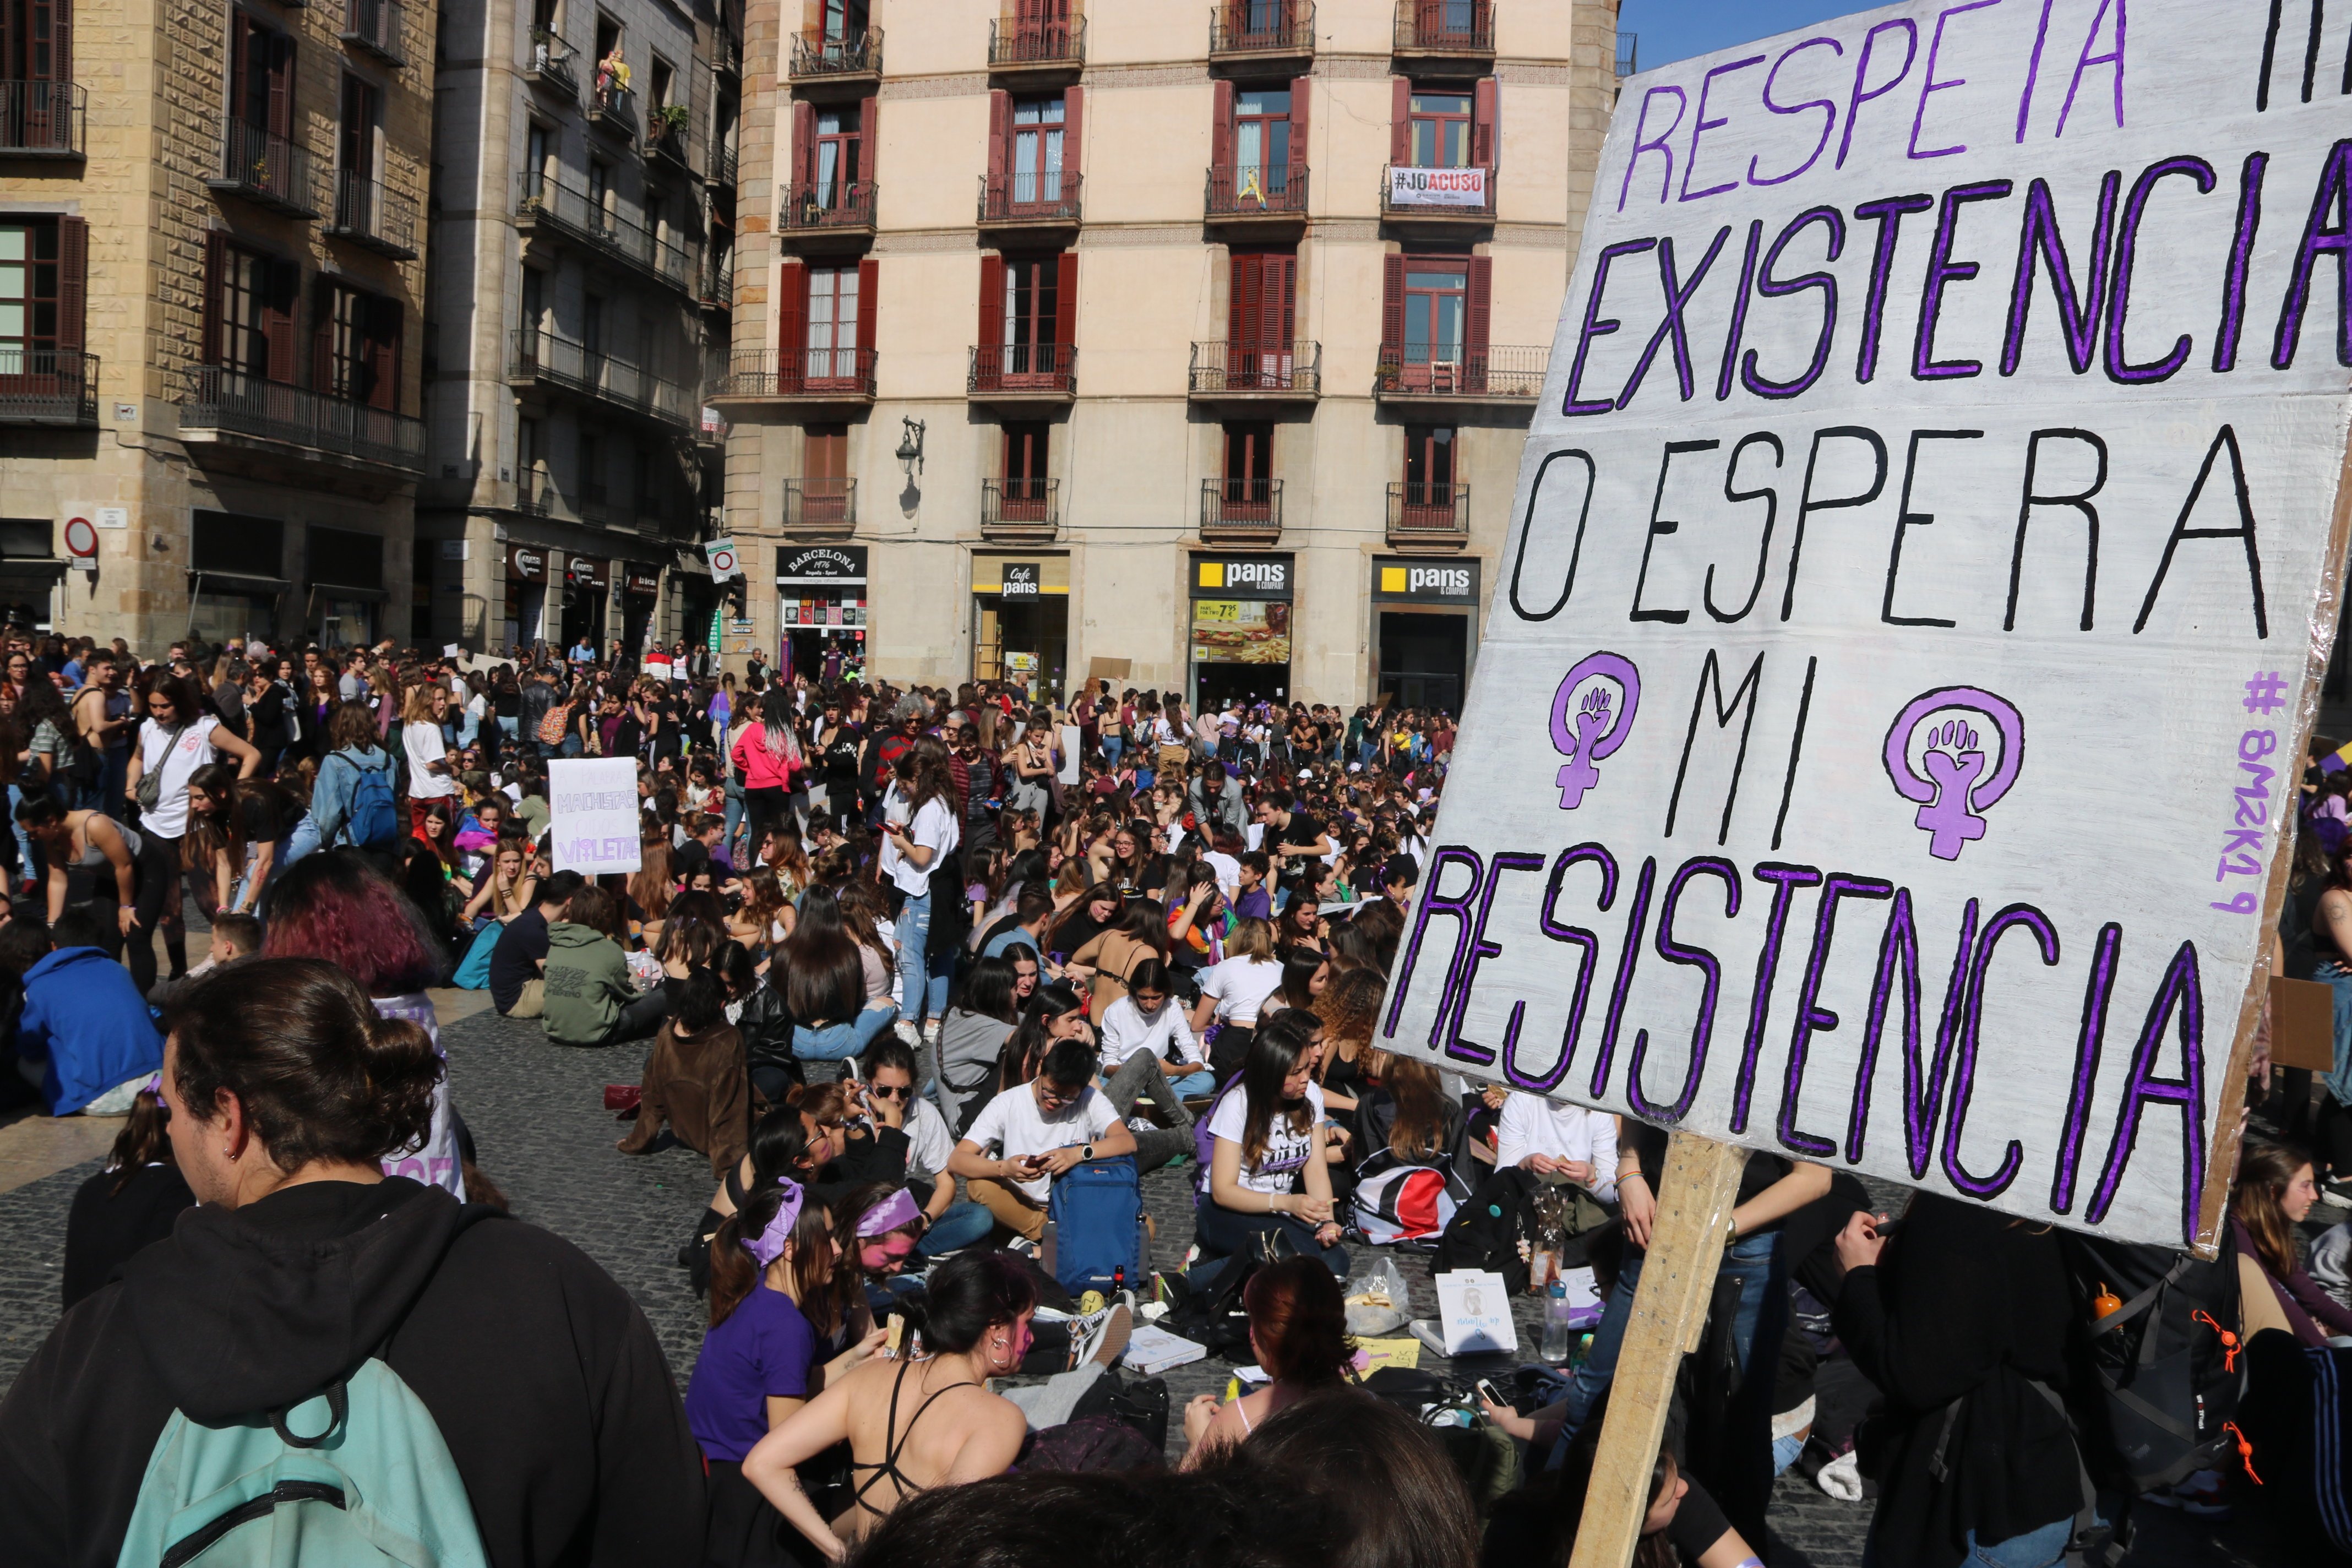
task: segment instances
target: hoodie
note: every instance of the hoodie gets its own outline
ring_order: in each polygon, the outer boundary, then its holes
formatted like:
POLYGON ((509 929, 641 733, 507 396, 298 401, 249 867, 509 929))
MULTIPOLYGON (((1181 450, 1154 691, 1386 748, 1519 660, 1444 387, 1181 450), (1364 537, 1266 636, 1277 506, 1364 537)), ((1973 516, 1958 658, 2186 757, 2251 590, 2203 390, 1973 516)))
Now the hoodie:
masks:
POLYGON ((621 1288, 569 1242, 400 1177, 375 1185, 324 1181, 285 1188, 241 1209, 189 1208, 169 1237, 136 1255, 103 1287, 67 1313, 0 1403, 0 1534, 12 1564, 111 1568, 156 1441, 173 1408, 212 1425, 281 1408, 315 1394, 378 1352, 431 1412, 467 1490, 490 1563, 499 1568, 688 1563, 700 1560, 704 1514, 699 1461, 675 1386, 649 1325, 621 1288))
POLYGON ((25 1000, 16 1027, 16 1053, 21 1062, 42 1064, 41 1091, 51 1116, 71 1115, 110 1089, 161 1068, 163 1042, 147 1005, 125 969, 98 947, 55 949, 25 973, 25 1000))
POLYGON ((611 1036, 625 1005, 635 997, 625 956, 618 944, 593 928, 567 921, 550 925, 545 969, 543 1030, 547 1039, 562 1044, 601 1045, 611 1036))

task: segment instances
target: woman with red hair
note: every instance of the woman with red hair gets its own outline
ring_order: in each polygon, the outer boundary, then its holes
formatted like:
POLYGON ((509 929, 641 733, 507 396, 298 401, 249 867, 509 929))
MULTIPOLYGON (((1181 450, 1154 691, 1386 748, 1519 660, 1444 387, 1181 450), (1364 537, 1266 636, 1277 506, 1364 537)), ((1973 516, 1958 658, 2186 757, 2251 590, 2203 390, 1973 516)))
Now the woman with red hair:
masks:
MULTIPOLYGON (((444 960, 421 911, 359 851, 345 848, 311 853, 288 869, 274 887, 263 952, 266 956, 320 958, 344 971, 366 992, 378 1016, 416 1023, 438 1047, 436 1013, 425 989, 443 979, 444 960)), ((421 1144, 388 1154, 381 1163, 385 1173, 443 1187, 463 1201, 466 1194, 455 1115, 446 1071, 436 1082, 431 1128, 421 1144)))
POLYGON ((1347 1333, 1345 1300, 1336 1275, 1318 1258, 1294 1256, 1259 1268, 1243 1287, 1251 1348, 1270 1379, 1266 1385, 1222 1405, 1211 1393, 1194 1396, 1182 1413, 1189 1447, 1181 1468, 1192 1469, 1223 1444, 1239 1442, 1274 1414, 1320 1390, 1336 1387, 1352 1379, 1355 1345, 1347 1333))

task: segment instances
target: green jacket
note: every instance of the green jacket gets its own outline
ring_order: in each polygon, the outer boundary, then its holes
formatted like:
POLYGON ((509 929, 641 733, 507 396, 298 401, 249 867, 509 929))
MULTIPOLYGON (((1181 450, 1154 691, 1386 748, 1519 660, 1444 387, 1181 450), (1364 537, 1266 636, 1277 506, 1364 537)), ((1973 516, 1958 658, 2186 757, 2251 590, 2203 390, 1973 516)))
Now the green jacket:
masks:
POLYGON ((559 1044, 601 1045, 608 1038, 624 1007, 635 995, 623 951, 615 942, 592 927, 561 921, 549 927, 549 951, 544 969, 545 998, 542 1026, 547 1039, 559 1044))

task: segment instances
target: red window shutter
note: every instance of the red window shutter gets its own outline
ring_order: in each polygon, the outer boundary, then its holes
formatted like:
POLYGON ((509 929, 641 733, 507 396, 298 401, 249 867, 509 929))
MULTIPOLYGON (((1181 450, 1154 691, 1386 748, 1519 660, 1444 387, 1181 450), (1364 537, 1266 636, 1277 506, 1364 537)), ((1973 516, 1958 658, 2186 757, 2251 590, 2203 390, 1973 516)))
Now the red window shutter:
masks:
POLYGON ((1002 89, 990 91, 990 123, 987 153, 988 159, 987 174, 992 190, 1002 189, 1007 174, 1010 157, 1012 111, 1009 93, 1002 89))
POLYGON ((268 380, 292 385, 298 378, 297 317, 300 274, 299 264, 289 261, 265 262, 268 287, 262 315, 268 353, 268 380))
POLYGON ((856 178, 869 184, 876 180, 878 170, 878 98, 870 96, 860 101, 859 143, 856 178))
POLYGON ((1005 262, 1001 253, 983 254, 981 263, 978 339, 985 366, 992 353, 1001 353, 1004 338, 1003 305, 1005 280, 1005 262))
POLYGON ((1496 167, 1497 139, 1497 81, 1490 77, 1477 80, 1474 89, 1473 110, 1472 163, 1489 169, 1496 167))
POLYGON ((290 37, 278 34, 271 38, 270 67, 268 87, 269 132, 290 139, 293 133, 294 43, 290 37))
POLYGON ((1381 332, 1383 358, 1394 355, 1401 363, 1405 334, 1404 325, 1405 307, 1404 298, 1406 258, 1400 253, 1383 257, 1383 290, 1381 332))
POLYGON ((1280 352, 1287 348, 1295 335, 1296 282, 1296 256, 1267 257, 1264 287, 1265 293, 1265 323, 1264 339, 1280 352))
POLYGON ((1070 356, 1076 337, 1078 258, 1074 250, 1064 250, 1057 258, 1055 322, 1053 341, 1060 345, 1059 363, 1049 368, 1066 372, 1072 363, 1070 356))
POLYGON ((1221 177, 1230 184, 1232 179, 1234 125, 1235 108, 1234 84, 1229 79, 1219 79, 1213 85, 1212 164, 1221 172, 1221 177))
POLYGON ((79 353, 86 343, 86 307, 88 275, 88 222, 79 216, 59 216, 57 220, 58 233, 59 260, 56 345, 60 352, 79 353))
POLYGON ((1411 82, 1405 78, 1397 78, 1392 80, 1392 103, 1391 162, 1396 164, 1406 164, 1410 159, 1411 106, 1411 82))
POLYGON ((1292 79, 1289 114, 1290 131, 1288 170, 1294 180, 1306 173, 1307 159, 1311 78, 1304 76, 1292 79))
POLYGON ((222 362, 222 343, 221 299, 226 264, 224 237, 218 231, 210 231, 205 236, 201 356, 205 363, 216 365, 222 362))
POLYGON ((1081 139, 1084 95, 1084 88, 1073 86, 1066 89, 1065 96, 1065 118, 1062 167, 1066 174, 1075 175, 1080 172, 1083 143, 1081 139))
POLYGON ((794 259, 783 262, 778 290, 778 367, 780 386, 795 387, 800 384, 806 359, 808 282, 806 263, 794 259))
POLYGON ((856 342, 859 355, 859 374, 869 373, 876 339, 877 310, 878 259, 870 257, 860 258, 857 265, 857 317, 856 331, 856 342))
POLYGON ((805 100, 793 104, 791 160, 792 182, 798 184, 814 183, 815 136, 814 105, 805 100))
POLYGON ((399 300, 380 297, 367 298, 365 353, 369 379, 367 403, 373 408, 397 414, 400 406, 400 367, 403 309, 399 300))
POLYGON ((1239 356, 1244 345, 1253 341, 1258 318, 1262 255, 1251 253, 1234 253, 1230 256, 1229 314, 1228 338, 1229 356, 1239 356))
POLYGON ((1468 259, 1466 280, 1465 355, 1475 363, 1483 363, 1488 351, 1491 314, 1491 257, 1474 256, 1468 259))

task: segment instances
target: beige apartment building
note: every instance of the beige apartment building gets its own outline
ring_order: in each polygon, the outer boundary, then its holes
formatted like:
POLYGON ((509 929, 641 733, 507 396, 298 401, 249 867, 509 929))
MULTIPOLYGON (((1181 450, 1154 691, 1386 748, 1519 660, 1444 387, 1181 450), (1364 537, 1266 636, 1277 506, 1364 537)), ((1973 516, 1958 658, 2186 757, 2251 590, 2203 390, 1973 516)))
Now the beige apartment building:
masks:
POLYGON ((1006 0, 1003 8, 903 0, 754 0, 748 9, 731 362, 708 400, 729 421, 724 519, 751 581, 728 646, 783 648, 796 669, 843 667, 905 679, 1020 679, 1052 696, 1093 671, 1190 694, 1459 704, 1622 57, 1611 0, 1006 0))
POLYGON ((145 651, 180 636, 299 637, 349 645, 411 632, 414 491, 425 460, 417 379, 436 16, 430 7, 400 0, 213 0, 167 10, 140 6, 86 14, 70 0, 0 0, 0 611, 29 622, 128 639, 145 651))

